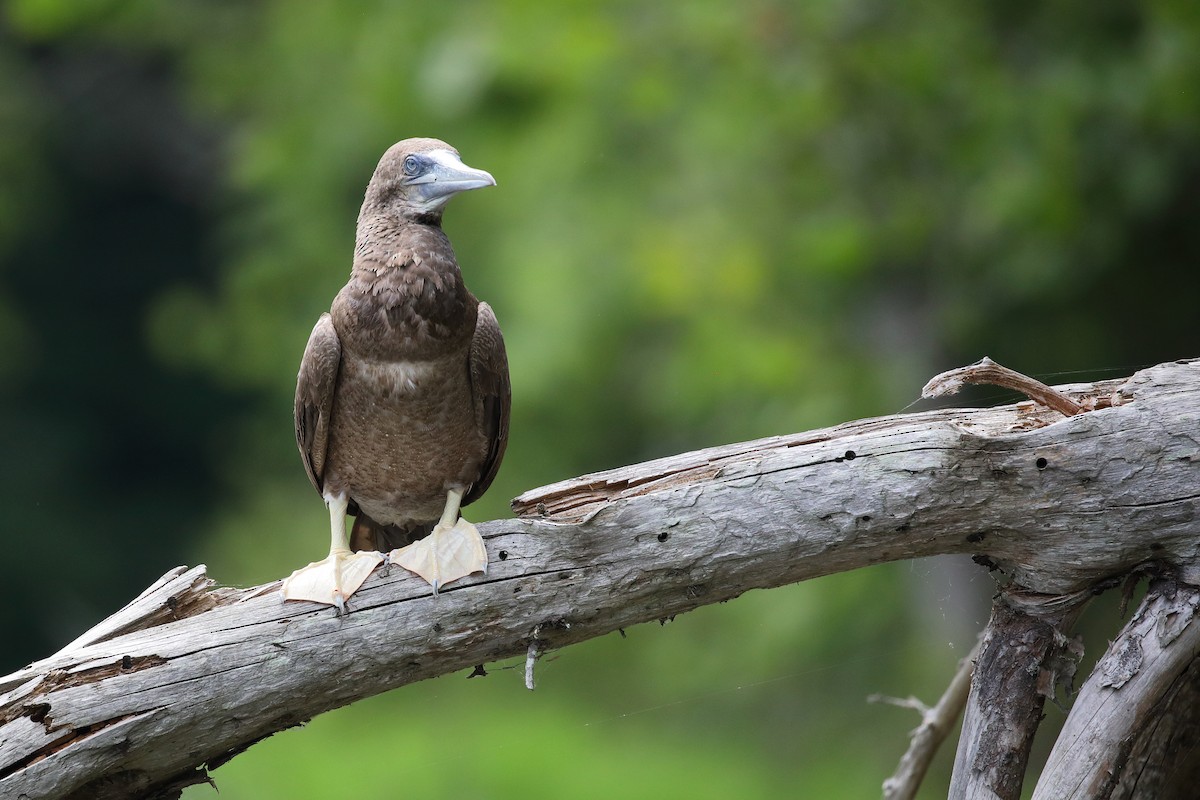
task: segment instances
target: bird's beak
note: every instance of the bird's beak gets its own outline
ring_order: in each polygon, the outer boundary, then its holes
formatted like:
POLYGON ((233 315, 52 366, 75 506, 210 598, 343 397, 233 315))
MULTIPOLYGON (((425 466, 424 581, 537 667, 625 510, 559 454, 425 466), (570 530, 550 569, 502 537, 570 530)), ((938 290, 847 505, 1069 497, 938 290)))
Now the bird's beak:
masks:
POLYGON ((490 173, 469 167, 462 162, 458 155, 448 150, 435 150, 426 154, 433 162, 433 167, 422 175, 410 182, 418 187, 418 192, 425 207, 430 209, 442 207, 453 195, 463 191, 496 185, 496 181, 490 173))

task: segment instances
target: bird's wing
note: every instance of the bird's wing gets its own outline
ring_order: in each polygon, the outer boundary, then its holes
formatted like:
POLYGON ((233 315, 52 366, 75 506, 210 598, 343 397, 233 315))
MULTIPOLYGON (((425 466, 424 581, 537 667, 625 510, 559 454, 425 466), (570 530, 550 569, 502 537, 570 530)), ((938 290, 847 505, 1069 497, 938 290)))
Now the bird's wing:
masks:
POLYGON ((341 346, 330 315, 323 313, 314 327, 306 347, 298 373, 294 412, 296 441, 309 478, 318 492, 322 491, 324 469, 329 448, 329 435, 334 396, 341 362, 341 346))
POLYGON ((507 445, 511 400, 511 388, 507 358, 501 331, 493 311, 487 303, 481 302, 478 308, 478 316, 470 352, 470 373, 473 399, 477 424, 488 440, 488 452, 480 468, 480 473, 467 492, 462 505, 467 505, 482 496, 493 480, 499 468, 507 445))

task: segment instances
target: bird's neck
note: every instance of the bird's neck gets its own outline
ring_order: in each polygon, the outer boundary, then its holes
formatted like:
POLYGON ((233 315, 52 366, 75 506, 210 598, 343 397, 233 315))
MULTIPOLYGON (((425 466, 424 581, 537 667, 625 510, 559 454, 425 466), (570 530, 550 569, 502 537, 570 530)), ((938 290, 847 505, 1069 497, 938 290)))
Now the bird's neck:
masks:
POLYGON ((349 282, 335 299, 331 311, 345 350, 379 359, 433 359, 467 346, 474 331, 478 302, 465 286, 450 242, 439 226, 385 217, 360 217, 354 264, 349 282), (380 328, 379 318, 386 317, 389 324, 380 328))
POLYGON ((408 219, 400 219, 384 214, 360 216, 357 230, 354 263, 354 272, 364 271, 377 274, 406 269, 417 263, 441 264, 440 272, 449 269, 457 276, 458 270, 452 246, 437 220, 426 222, 408 219))

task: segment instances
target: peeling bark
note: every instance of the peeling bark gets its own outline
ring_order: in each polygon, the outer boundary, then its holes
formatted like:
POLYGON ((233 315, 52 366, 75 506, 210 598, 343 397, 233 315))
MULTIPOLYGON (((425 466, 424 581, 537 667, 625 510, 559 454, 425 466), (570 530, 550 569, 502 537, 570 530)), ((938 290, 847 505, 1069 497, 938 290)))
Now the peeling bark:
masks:
POLYGON ((994 601, 991 618, 985 630, 964 718, 949 797, 1019 800, 1033 739, 1041 719, 1045 699, 1053 699, 1058 683, 1069 683, 1082 652, 1082 646, 1066 637, 1061 631, 1070 628, 1084 604, 1080 603, 1063 608, 1042 608, 1028 597, 1017 600, 1009 591, 1002 591, 994 601))

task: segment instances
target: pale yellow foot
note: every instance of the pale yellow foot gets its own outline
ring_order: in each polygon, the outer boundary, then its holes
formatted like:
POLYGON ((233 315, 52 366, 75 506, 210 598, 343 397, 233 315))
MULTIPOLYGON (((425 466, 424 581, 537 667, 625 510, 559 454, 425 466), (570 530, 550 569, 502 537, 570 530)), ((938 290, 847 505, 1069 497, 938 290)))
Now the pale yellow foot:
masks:
POLYGON ((336 606, 340 613, 345 613, 347 599, 355 593, 370 574, 386 558, 382 553, 369 551, 352 552, 346 547, 345 528, 345 514, 349 503, 345 493, 324 495, 330 516, 330 552, 326 558, 297 570, 284 580, 281 589, 283 600, 304 600, 336 606))
POLYGON ((283 600, 306 600, 336 606, 341 612, 345 612, 345 601, 357 591, 369 575, 384 560, 384 554, 377 552, 353 552, 343 549, 339 549, 320 561, 312 563, 293 572, 282 584, 283 600))
POLYGON ((394 550, 389 554, 389 561, 417 574, 432 585, 435 595, 443 585, 473 573, 487 570, 487 556, 483 541, 475 526, 460 518, 452 524, 441 521, 428 536, 405 547, 394 550))

